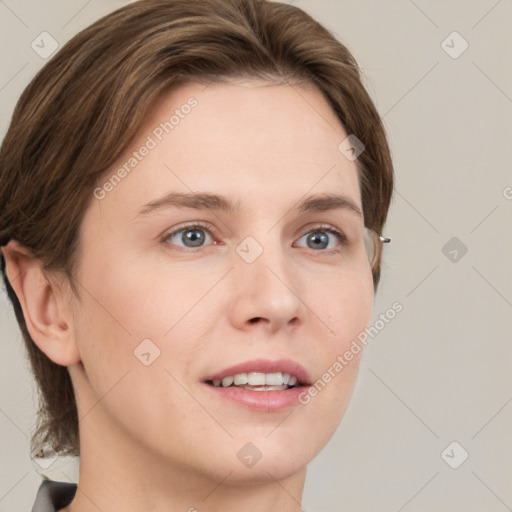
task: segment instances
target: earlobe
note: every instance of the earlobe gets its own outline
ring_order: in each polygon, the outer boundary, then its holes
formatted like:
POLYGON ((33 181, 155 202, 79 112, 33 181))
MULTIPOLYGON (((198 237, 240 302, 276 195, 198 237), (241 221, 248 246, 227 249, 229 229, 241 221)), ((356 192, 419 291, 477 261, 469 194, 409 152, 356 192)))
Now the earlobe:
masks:
POLYGON ((64 297, 60 288, 56 285, 56 281, 47 278, 43 269, 43 262, 32 255, 30 251, 16 241, 12 240, 2 249, 6 263, 6 273, 10 283, 20 303, 27 328, 33 340, 42 352, 55 363, 65 366, 73 365, 80 361, 79 353, 73 333, 73 319, 68 300, 64 297))

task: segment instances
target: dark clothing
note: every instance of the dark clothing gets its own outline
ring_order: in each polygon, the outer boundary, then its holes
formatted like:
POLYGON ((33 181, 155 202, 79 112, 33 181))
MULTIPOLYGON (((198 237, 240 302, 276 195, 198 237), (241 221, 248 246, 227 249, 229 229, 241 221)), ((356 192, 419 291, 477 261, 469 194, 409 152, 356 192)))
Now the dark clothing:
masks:
POLYGON ((69 505, 74 498, 77 488, 77 484, 66 482, 60 482, 44 479, 38 490, 34 504, 31 512, 55 512, 69 505))

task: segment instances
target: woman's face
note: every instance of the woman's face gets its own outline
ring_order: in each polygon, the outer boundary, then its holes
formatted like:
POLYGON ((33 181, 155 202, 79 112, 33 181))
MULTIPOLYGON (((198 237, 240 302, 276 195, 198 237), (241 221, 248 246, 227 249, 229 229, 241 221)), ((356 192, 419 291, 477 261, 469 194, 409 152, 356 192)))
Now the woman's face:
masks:
POLYGON ((222 480, 229 474, 233 480, 283 478, 301 471, 331 437, 347 406, 357 373, 359 353, 340 371, 332 371, 355 338, 370 322, 374 295, 371 271, 364 245, 362 208, 356 164, 337 148, 347 135, 323 96, 310 85, 290 86, 258 81, 239 82, 220 85, 185 84, 165 95, 147 117, 131 147, 98 185, 81 225, 81 253, 77 276, 81 297, 73 328, 82 363, 69 367, 78 396, 82 444, 108 446, 111 456, 128 448, 156 461, 222 480), (284 389, 282 373, 297 377, 300 389, 284 389), (215 387, 219 379, 236 375, 239 386, 215 387), (323 381, 316 396, 305 399, 308 385, 323 381), (267 374, 248 376, 255 389, 245 389, 242 373, 267 374), (326 196, 339 196, 345 200, 325 202, 326 196), (276 387, 266 391, 259 387, 263 381, 276 387), (321 378, 330 369, 331 379, 321 378))

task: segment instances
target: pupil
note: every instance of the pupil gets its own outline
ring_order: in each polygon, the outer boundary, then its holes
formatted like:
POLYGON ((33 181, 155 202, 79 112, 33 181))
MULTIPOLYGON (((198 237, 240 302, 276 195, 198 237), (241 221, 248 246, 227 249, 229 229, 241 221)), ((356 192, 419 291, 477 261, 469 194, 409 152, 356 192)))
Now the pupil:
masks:
POLYGON ((327 235, 326 233, 323 233, 319 234, 310 235, 309 240, 317 244, 316 248, 318 248, 318 247, 317 241, 318 243, 319 241, 322 246, 322 248, 325 248, 328 244, 327 235))
POLYGON ((192 242, 193 246, 200 246, 204 239, 204 234, 201 234, 201 230, 189 230, 185 232, 184 237, 184 242, 187 241, 192 242))

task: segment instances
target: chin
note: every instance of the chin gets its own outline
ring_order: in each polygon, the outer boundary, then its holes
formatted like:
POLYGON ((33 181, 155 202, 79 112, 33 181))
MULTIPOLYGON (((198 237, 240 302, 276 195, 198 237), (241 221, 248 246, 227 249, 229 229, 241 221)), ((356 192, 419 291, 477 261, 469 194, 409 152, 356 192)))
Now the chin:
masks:
POLYGON ((230 472, 229 476, 224 483, 236 486, 243 486, 252 485, 256 486, 284 480, 298 473, 305 472, 308 461, 296 459, 290 454, 286 456, 267 457, 267 461, 262 459, 250 468, 237 464, 223 474, 223 479, 230 472))
POLYGON ((235 443, 235 449, 232 453, 234 458, 229 458, 227 462, 229 467, 227 472, 232 471, 230 478, 233 482, 246 483, 251 482, 256 485, 276 480, 282 480, 305 470, 310 461, 318 454, 332 434, 327 432, 296 430, 290 428, 279 432, 272 432, 267 430, 265 436, 253 437, 251 441, 247 436, 243 440, 237 439, 235 443))

